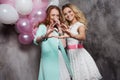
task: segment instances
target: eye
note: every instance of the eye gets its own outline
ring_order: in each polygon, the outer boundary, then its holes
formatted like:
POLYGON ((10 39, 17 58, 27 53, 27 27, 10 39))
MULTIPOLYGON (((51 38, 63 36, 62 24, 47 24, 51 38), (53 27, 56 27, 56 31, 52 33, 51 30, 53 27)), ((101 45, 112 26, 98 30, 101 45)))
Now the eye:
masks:
POLYGON ((59 15, 55 15, 58 17, 59 17, 59 15))
POLYGON ((68 11, 68 13, 71 13, 71 11, 68 11))
POLYGON ((56 16, 53 14, 51 14, 51 16, 56 16))

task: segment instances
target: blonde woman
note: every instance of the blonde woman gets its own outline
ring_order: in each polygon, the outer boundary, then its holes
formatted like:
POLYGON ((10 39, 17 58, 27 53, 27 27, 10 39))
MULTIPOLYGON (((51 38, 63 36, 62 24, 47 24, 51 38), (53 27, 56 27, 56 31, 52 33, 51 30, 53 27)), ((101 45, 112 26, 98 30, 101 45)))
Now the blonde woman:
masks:
POLYGON ((63 30, 65 34, 59 37, 60 38, 67 38, 67 49, 68 55, 70 59, 70 62, 73 73, 73 80, 100 80, 102 77, 97 67, 95 62, 91 56, 86 50, 83 46, 82 44, 83 42, 86 38, 87 21, 84 15, 75 5, 71 4, 66 4, 62 6, 62 11, 65 19, 67 23, 67 27, 65 24, 63 24, 62 29, 63 30))

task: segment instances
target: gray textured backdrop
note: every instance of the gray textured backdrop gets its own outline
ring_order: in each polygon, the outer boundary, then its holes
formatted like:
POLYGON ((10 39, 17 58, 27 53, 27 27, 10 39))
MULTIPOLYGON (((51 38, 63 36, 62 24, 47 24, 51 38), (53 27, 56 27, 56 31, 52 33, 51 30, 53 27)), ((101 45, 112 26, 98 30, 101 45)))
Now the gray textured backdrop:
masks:
MULTIPOLYGON (((103 79, 101 80, 120 80, 120 35, 120 0, 60 0, 60 7, 64 4, 70 2, 74 4, 80 8, 85 14, 87 18, 89 23, 87 35, 87 39, 84 44, 86 49, 90 52, 96 62, 101 73, 103 77, 103 79)), ((21 45, 18 40, 18 35, 13 25, 4 25, 0 24, 0 80, 37 80, 39 65, 40 51, 39 47, 34 45, 35 44, 27 45, 21 45)))

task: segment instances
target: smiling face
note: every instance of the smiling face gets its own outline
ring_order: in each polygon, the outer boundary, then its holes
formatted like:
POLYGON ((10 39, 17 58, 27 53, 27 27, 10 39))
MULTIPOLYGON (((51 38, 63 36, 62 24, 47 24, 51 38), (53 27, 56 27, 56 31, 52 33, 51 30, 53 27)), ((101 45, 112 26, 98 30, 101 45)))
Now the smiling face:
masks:
POLYGON ((75 19, 75 14, 71 8, 67 7, 63 9, 63 14, 66 20, 71 22, 75 20, 76 18, 75 19))
POLYGON ((59 15, 60 15, 58 10, 56 9, 52 9, 50 13, 50 17, 49 15, 50 19, 51 24, 52 23, 57 20, 59 20, 59 15))
POLYGON ((72 4, 68 3, 69 4, 66 4, 62 6, 62 10, 64 17, 66 20, 66 24, 71 25, 75 23, 76 22, 80 22, 87 26, 87 21, 85 16, 83 12, 78 8, 76 8, 78 7, 72 4))
POLYGON ((60 22, 60 24, 63 20, 63 18, 59 7, 54 5, 52 5, 47 8, 46 13, 47 14, 45 20, 44 19, 44 24, 49 25, 54 22, 60 22))

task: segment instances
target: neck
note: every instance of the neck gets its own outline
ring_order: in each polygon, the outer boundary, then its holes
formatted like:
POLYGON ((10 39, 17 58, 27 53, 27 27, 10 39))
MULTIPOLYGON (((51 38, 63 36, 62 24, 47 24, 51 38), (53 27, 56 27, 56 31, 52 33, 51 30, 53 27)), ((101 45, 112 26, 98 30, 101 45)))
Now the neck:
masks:
POLYGON ((70 26, 71 25, 77 22, 76 18, 75 18, 70 22, 70 26))

